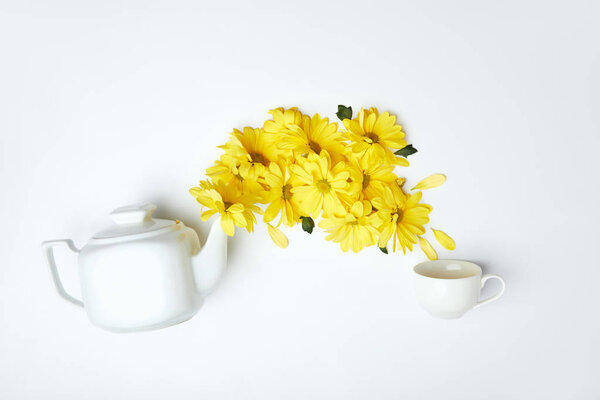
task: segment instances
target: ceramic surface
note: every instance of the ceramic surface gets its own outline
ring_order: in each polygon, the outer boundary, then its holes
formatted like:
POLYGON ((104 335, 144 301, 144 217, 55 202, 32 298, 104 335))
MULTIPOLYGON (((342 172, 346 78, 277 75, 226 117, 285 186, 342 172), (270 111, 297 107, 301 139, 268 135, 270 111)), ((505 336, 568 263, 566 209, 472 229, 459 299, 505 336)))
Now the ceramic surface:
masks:
POLYGON ((417 300, 421 307, 435 317, 446 319, 452 319, 460 317, 470 310, 498 299, 503 293, 505 289, 505 282, 500 276, 490 274, 482 275, 482 270, 478 265, 467 261, 453 260, 436 260, 420 263, 414 267, 414 289, 417 300), (489 279, 498 279, 502 285, 500 291, 495 295, 480 302, 479 297, 481 289, 489 279))

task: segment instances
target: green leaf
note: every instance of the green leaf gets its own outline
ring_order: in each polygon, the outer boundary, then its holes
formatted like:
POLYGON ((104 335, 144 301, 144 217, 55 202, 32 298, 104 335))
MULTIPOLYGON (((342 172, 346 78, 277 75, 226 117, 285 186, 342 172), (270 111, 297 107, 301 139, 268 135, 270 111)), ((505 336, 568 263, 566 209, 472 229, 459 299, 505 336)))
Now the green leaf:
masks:
POLYGON ((313 227, 314 229, 315 224, 312 218, 309 216, 307 217, 303 216, 301 217, 302 221, 302 229, 310 234, 313 232, 313 227))
POLYGON ((403 148, 396 151, 394 154, 407 158, 408 156, 413 154, 417 152, 418 150, 413 147, 411 143, 403 148))
POLYGON ((388 254, 388 251, 386 247, 382 247, 384 248, 379 248, 381 251, 382 252, 385 254, 388 254))
POLYGON ((342 121, 345 119, 351 119, 352 117, 352 107, 347 107, 343 105, 338 105, 338 111, 336 114, 338 118, 342 121))

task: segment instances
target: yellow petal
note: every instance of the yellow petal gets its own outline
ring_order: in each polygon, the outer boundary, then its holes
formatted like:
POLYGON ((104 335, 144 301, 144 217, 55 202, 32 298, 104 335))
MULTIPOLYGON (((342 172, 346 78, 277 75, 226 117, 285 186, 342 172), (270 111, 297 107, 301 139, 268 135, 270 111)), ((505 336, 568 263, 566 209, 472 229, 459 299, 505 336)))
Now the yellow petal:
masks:
POLYGON ((233 220, 231 216, 227 214, 223 214, 221 217, 221 226, 224 232, 229 236, 233 236, 235 232, 234 224, 233 220))
POLYGON ((312 175, 305 170, 305 169, 300 166, 296 164, 294 164, 290 166, 290 168, 291 172, 301 181, 306 184, 312 184, 313 180, 313 179, 312 175))
POLYGON ((279 212, 281 208, 281 201, 282 201, 280 197, 274 199, 265 211, 264 216, 264 221, 268 223, 269 222, 270 222, 276 217, 279 212))
POLYGON ((405 167, 407 167, 410 165, 408 160, 406 158, 402 157, 395 157, 394 162, 394 164, 405 167))
POLYGON ((443 184, 446 180, 446 176, 442 174, 434 174, 422 180, 414 187, 410 190, 422 190, 434 188, 439 186, 443 184))
POLYGON ((419 245, 422 250, 427 256, 430 260, 436 260, 437 258, 437 254, 429 242, 425 239, 420 237, 419 240, 419 245))
POLYGON ((379 210, 385 209, 386 208, 386 204, 384 200, 380 197, 378 197, 371 200, 372 205, 379 210))
POLYGON ((232 213, 230 214, 233 220, 234 224, 242 228, 244 228, 247 226, 247 222, 243 214, 244 213, 232 213))
POLYGON ((344 221, 340 222, 341 220, 342 219, 333 217, 334 218, 323 218, 318 224, 319 227, 326 230, 338 228, 342 222, 344 221))
POLYGON ((359 201, 358 201, 354 203, 351 209, 351 213, 356 217, 360 217, 363 215, 364 207, 363 203, 359 201))
POLYGON ((231 213, 241 213, 244 211, 244 207, 243 205, 239 203, 236 203, 228 207, 226 211, 230 212, 231 213))
POLYGON ((206 221, 209 218, 216 213, 217 213, 217 210, 213 209, 209 209, 211 210, 204 211, 201 215, 201 217, 202 221, 206 221))
POLYGON ((444 232, 439 230, 432 229, 433 232, 437 241, 445 248, 449 250, 454 250, 455 248, 455 241, 444 232))
POLYGON ((391 237, 394 232, 394 224, 390 223, 389 223, 385 225, 384 226, 381 231, 378 242, 378 246, 381 248, 386 247, 391 237))
POLYGON ((367 215, 371 214, 372 210, 372 204, 368 201, 364 200, 363 202, 362 200, 363 208, 363 213, 360 215, 367 215))
POLYGON ((271 238, 276 245, 281 248, 285 248, 288 246, 289 242, 287 237, 279 229, 275 227, 270 224, 267 224, 268 230, 268 232, 271 238))

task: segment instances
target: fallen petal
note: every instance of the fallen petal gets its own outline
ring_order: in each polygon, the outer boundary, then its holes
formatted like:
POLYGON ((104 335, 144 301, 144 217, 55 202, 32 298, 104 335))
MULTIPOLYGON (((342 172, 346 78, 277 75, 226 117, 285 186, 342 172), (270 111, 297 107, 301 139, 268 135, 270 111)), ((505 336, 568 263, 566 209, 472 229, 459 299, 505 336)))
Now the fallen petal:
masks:
POLYGON ((440 245, 449 250, 454 250, 456 246, 454 240, 444 232, 440 230, 432 229, 436 239, 440 245))
POLYGON ((426 255, 430 260, 437 260, 437 254, 429 242, 425 239, 421 237, 419 237, 419 245, 421 249, 426 255))
POLYGON ((270 224, 267 224, 268 228, 268 232, 271 238, 276 245, 281 248, 285 248, 289 245, 289 241, 287 237, 284 235, 282 231, 275 227, 270 224))
POLYGON ((446 181, 446 176, 442 174, 434 174, 422 180, 414 187, 410 190, 424 190, 434 188, 442 185, 446 181))

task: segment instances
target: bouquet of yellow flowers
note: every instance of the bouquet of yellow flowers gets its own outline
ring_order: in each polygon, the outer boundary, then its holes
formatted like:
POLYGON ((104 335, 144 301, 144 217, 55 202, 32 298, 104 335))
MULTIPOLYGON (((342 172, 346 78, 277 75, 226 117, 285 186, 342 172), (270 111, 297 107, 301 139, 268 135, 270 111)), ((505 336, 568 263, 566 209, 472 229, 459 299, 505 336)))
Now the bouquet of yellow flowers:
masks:
MULTIPOLYGON (((272 119, 265 121, 262 128, 245 127, 242 131, 234 129, 228 142, 221 147, 225 153, 205 172, 209 178, 189 191, 202 206, 201 217, 204 221, 219 212, 221 227, 227 235, 234 236, 235 226, 253 231, 257 215, 261 215, 268 228, 269 235, 277 246, 284 248, 288 246, 288 239, 279 228, 282 224, 288 228, 300 223, 304 231, 312 233, 317 218, 322 217, 318 225, 328 233, 326 239, 340 244, 342 251, 358 252, 365 248, 376 244, 387 255, 389 246, 394 252, 399 247, 404 253, 418 243, 429 259, 436 259, 437 255, 430 243, 423 237, 432 207, 421 202, 422 190, 439 186, 445 182, 445 175, 435 174, 424 179, 409 191, 404 190, 405 179, 396 175, 395 168, 409 166, 407 157, 418 150, 407 144, 402 126, 397 124, 396 117, 386 112, 381 113, 375 108, 362 109, 353 119, 352 108, 339 105, 337 115, 343 124, 343 129, 318 114, 311 116, 302 113, 296 108, 278 108, 270 111, 272 119), (266 205, 263 209, 256 204, 266 205)), ((442 231, 432 229, 435 238, 445 249, 454 250, 455 242, 442 231)))

